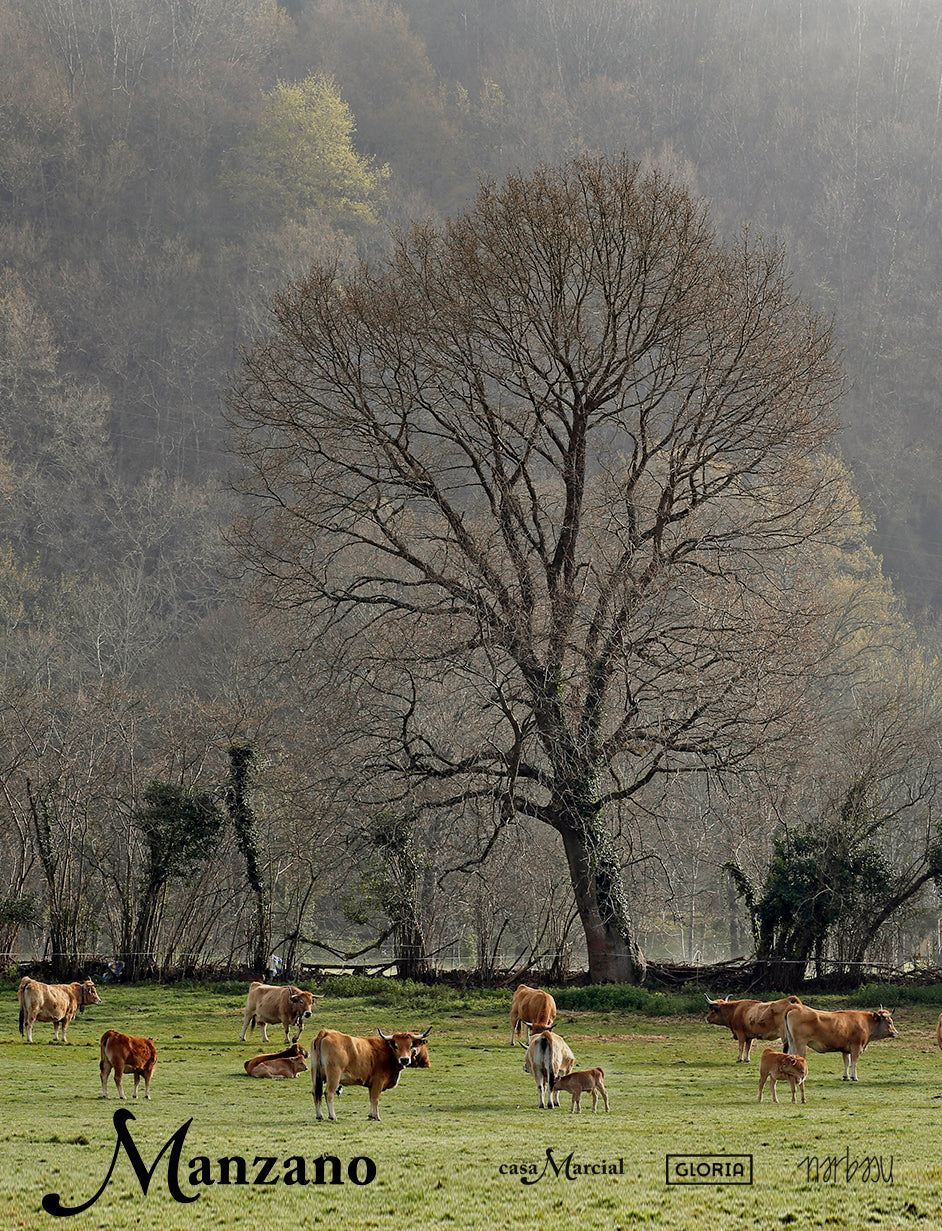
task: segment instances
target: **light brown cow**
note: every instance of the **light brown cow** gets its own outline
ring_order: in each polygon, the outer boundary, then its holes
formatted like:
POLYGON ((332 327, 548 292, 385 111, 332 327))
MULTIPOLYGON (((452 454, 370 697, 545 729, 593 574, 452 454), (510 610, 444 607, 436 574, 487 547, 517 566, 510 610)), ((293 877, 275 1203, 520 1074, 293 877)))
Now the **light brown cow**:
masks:
POLYGON ((244 1068, 249 1076, 257 1078, 297 1078, 302 1071, 307 1071, 306 1061, 309 1057, 309 1052, 297 1042, 278 1053, 257 1055, 244 1062, 244 1068))
POLYGON ((753 999, 734 1000, 727 998, 712 1000, 707 997, 710 1008, 706 1023, 728 1027, 739 1044, 738 1062, 749 1062, 752 1043, 755 1039, 763 1040, 784 1039, 784 1018, 789 1009, 802 1004, 800 999, 795 995, 775 1001, 765 1002, 753 999))
POLYGON ((285 1033, 285 1044, 298 1041, 303 1030, 306 1019, 310 1017, 316 1002, 320 998, 293 986, 274 986, 255 981, 250 984, 244 1015, 244 1021, 240 1039, 244 1042, 248 1030, 257 1024, 261 1026, 262 1041, 268 1042, 267 1024, 283 1025, 285 1033), (297 1026, 297 1032, 292 1040, 290 1034, 290 1026, 297 1026))
POLYGON ((334 1098, 342 1084, 361 1085, 368 1088, 370 1104, 369 1119, 380 1121, 378 1105, 381 1093, 397 1085, 402 1071, 406 1067, 431 1068, 426 1042, 431 1026, 424 1033, 402 1032, 387 1035, 378 1029, 378 1037, 351 1036, 323 1028, 315 1040, 312 1078, 316 1120, 322 1120, 321 1103, 325 1087, 328 1118, 335 1121, 334 1098))
POLYGON ((805 1104, 805 1083, 807 1076, 807 1061, 800 1056, 783 1053, 770 1049, 765 1049, 760 1060, 760 1079, 758 1101, 762 1101, 763 1089, 768 1079, 772 1095, 772 1101, 777 1103, 776 1086, 777 1081, 788 1081, 792 1094, 792 1103, 796 1103, 796 1088, 801 1087, 801 1102, 805 1104))
POLYGON ((570 1073, 574 1065, 574 1055, 562 1037, 549 1030, 534 1031, 527 1048, 523 1072, 533 1074, 539 1093, 539 1105, 540 1109, 559 1107, 559 1094, 556 1088, 557 1079, 570 1073), (547 1101, 544 1105, 544 1089, 547 1096, 547 1101))
POLYGON ((156 1060, 156 1049, 152 1039, 129 1036, 109 1029, 101 1036, 100 1067, 103 1097, 108 1098, 107 1081, 112 1069, 120 1098, 124 1099, 122 1079, 126 1070, 134 1075, 134 1085, 133 1098, 137 1098, 140 1079, 145 1078, 145 1099, 150 1099, 150 1083, 156 1060))
POLYGON ((102 1003, 91 979, 67 984, 46 984, 24 976, 18 989, 19 1013, 19 1030, 29 1043, 33 1042, 32 1029, 36 1021, 49 1021, 53 1023, 55 1040, 59 1039, 60 1026, 63 1043, 67 1042, 67 1029, 77 1012, 83 1012, 86 1006, 102 1003))
POLYGON ((539 1029, 552 1029, 557 1013, 556 1005, 552 996, 547 992, 520 984, 514 992, 510 1014, 511 1022, 511 1045, 520 1038, 523 1025, 527 1026, 531 1034, 539 1029))
POLYGON ((804 1057, 808 1048, 820 1053, 841 1052, 844 1058, 843 1080, 857 1080, 857 1060, 862 1051, 874 1040, 900 1037, 889 1012, 882 1008, 876 1011, 840 1010, 831 1012, 814 1010, 806 1006, 790 1009, 785 1018, 786 1040, 786 1052, 804 1057))
POLYGON ((581 1113, 581 1098, 583 1093, 590 1092, 592 1096, 592 1111, 596 1113, 600 1093, 604 1101, 605 1111, 609 1112, 609 1100, 604 1083, 604 1070, 599 1067, 585 1071, 575 1071, 555 1079, 555 1092, 570 1092, 572 1096, 571 1113, 581 1113))

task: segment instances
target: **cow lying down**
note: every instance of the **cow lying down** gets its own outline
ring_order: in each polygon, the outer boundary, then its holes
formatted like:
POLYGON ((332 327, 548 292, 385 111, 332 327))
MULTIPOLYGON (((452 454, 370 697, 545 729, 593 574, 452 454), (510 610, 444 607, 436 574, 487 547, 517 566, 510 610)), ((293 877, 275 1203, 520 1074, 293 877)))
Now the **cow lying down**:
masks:
POLYGON ((113 1070, 119 1097, 125 1099, 121 1080, 126 1071, 134 1074, 134 1088, 133 1097, 137 1098, 140 1079, 145 1078, 145 1098, 150 1099, 150 1083, 156 1060, 156 1049, 152 1039, 129 1036, 109 1029, 101 1036, 100 1067, 103 1097, 108 1098, 107 1084, 109 1075, 113 1070))
POLYGON ((295 1078, 308 1069, 305 1061, 309 1058, 310 1052, 298 1043, 294 1043, 280 1052, 271 1054, 260 1054, 245 1061, 244 1068, 249 1077, 264 1078, 295 1078))

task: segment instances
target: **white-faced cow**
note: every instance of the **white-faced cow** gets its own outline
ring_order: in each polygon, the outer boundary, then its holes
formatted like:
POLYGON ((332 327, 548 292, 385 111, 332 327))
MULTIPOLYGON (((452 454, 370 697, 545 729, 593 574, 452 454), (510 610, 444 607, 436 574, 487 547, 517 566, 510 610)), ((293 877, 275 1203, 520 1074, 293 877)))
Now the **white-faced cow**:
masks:
POLYGON ((285 1044, 298 1041, 306 1021, 311 1015, 318 997, 293 986, 271 986, 257 981, 250 984, 244 1015, 244 1022, 240 1038, 244 1042, 248 1030, 258 1024, 261 1028, 262 1040, 268 1043, 267 1024, 282 1025, 285 1032, 285 1044), (294 1039, 290 1039, 290 1029, 293 1025, 298 1027, 294 1039))
POLYGON ((552 996, 547 992, 520 984, 514 992, 510 1014, 511 1022, 511 1045, 520 1038, 523 1026, 527 1026, 530 1032, 552 1028, 557 1014, 556 1004, 552 996))
POLYGON ((378 1105, 380 1096, 385 1090, 395 1087, 404 1068, 431 1068, 426 1042, 431 1026, 424 1033, 400 1032, 388 1035, 379 1030, 376 1037, 351 1036, 327 1029, 321 1030, 315 1039, 312 1078, 316 1120, 322 1120, 321 1102, 326 1088, 327 1118, 335 1120, 334 1097, 343 1084, 367 1086, 370 1102, 369 1119, 380 1121, 378 1105))
POLYGON ((96 1005, 102 1003, 91 979, 80 982, 50 985, 25 977, 21 981, 18 992, 19 1009, 19 1030, 29 1044, 33 1042, 32 1028, 36 1021, 51 1021, 54 1028, 54 1039, 58 1040, 61 1026, 63 1044, 67 1041, 67 1029, 77 1012, 84 1012, 86 1005, 96 1005))
POLYGON ((784 1018, 789 1009, 802 1004, 800 999, 795 995, 775 1001, 765 1002, 753 999, 734 1000, 727 998, 708 1000, 710 1009, 706 1023, 728 1027, 740 1046, 737 1062, 749 1062, 752 1043, 754 1039, 763 1040, 784 1039, 784 1018))
POLYGON ((801 1087, 801 1103, 805 1102, 805 1083, 807 1076, 807 1061, 799 1056, 766 1049, 762 1055, 760 1063, 760 1079, 758 1101, 761 1102, 765 1083, 769 1080, 773 1102, 778 1102, 775 1085, 779 1081, 788 1081, 792 1094, 792 1103, 796 1103, 796 1088, 801 1087))
POLYGON ((562 1037, 545 1028, 533 1034, 527 1048, 523 1071, 533 1075, 539 1094, 539 1108, 559 1107, 559 1094, 556 1088, 557 1079, 570 1073, 574 1066, 574 1055, 562 1037), (544 1105, 544 1092, 546 1090, 547 1100, 544 1105))
POLYGON ((785 1019, 786 1052, 804 1057, 809 1047, 819 1053, 842 1052, 844 1060, 843 1080, 857 1080, 857 1060, 862 1051, 874 1040, 900 1037, 888 1010, 882 1008, 876 1011, 843 1010, 833 1011, 818 1011, 805 1006, 789 1009, 785 1019))
POLYGON ((100 1069, 103 1097, 108 1098, 107 1084, 109 1074, 113 1071, 120 1099, 125 1099, 122 1083, 124 1072, 131 1072, 134 1077, 133 1098, 137 1098, 140 1079, 145 1078, 145 1099, 150 1099, 151 1078, 156 1061, 156 1049, 152 1039, 129 1036, 109 1029, 100 1038, 100 1069))
POLYGON ((244 1066, 247 1075, 256 1078, 264 1078, 285 1079, 296 1078, 309 1067, 305 1062, 309 1057, 309 1052, 297 1042, 278 1053, 260 1054, 245 1061, 244 1066))
POLYGON ((597 1112, 597 1107, 600 1093, 604 1101, 605 1111, 609 1111, 609 1100, 604 1082, 604 1070, 599 1067, 584 1071, 575 1071, 556 1077, 554 1088, 556 1092, 569 1092, 572 1096, 571 1113, 581 1113, 581 1098, 584 1093, 591 1093, 593 1114, 597 1112))

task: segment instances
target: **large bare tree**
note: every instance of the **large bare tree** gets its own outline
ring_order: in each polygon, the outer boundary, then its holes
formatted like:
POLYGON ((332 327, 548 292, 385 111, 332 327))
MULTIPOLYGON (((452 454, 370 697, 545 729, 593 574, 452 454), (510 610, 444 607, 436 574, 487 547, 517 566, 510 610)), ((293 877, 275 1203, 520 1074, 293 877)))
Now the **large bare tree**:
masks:
POLYGON ((730 768, 788 727, 816 653, 815 545, 840 529, 844 504, 843 478, 819 453, 836 428, 834 404, 842 382, 829 327, 793 295, 778 245, 719 241, 704 206, 661 176, 626 160, 584 159, 482 187, 471 209, 444 227, 418 226, 399 238, 389 261, 342 279, 324 266, 274 299, 272 331, 247 356, 230 404, 243 465, 237 484, 248 498, 237 538, 241 559, 263 603, 301 617, 307 639, 342 628, 350 664, 358 664, 364 697, 382 697, 373 734, 383 762, 426 804, 465 804, 500 828, 522 814, 544 823, 561 836, 594 980, 635 980, 642 971, 613 826, 655 774, 730 768))

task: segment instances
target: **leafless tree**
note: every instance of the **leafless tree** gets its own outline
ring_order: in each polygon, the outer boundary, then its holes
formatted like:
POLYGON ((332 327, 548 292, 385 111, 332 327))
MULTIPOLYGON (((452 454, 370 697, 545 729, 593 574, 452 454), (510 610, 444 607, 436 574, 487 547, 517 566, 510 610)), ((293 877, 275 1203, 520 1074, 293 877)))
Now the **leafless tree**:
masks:
POLYGON ((702 202, 628 160, 582 159, 482 187, 472 209, 441 229, 420 225, 400 238, 389 262, 342 280, 322 266, 274 299, 272 332, 248 354, 231 401, 248 509, 236 532, 241 561, 262 603, 305 618, 309 643, 329 627, 345 631, 348 664, 375 699, 377 764, 438 804, 476 805, 499 828, 523 814, 561 835, 594 980, 635 980, 643 969, 610 823, 657 774, 732 769, 791 722, 816 655, 815 545, 841 527, 844 481, 819 455, 836 428, 834 404, 842 383, 829 327, 792 295, 780 247, 752 240, 719 243, 702 202), (445 697, 455 722, 432 722, 445 697))

